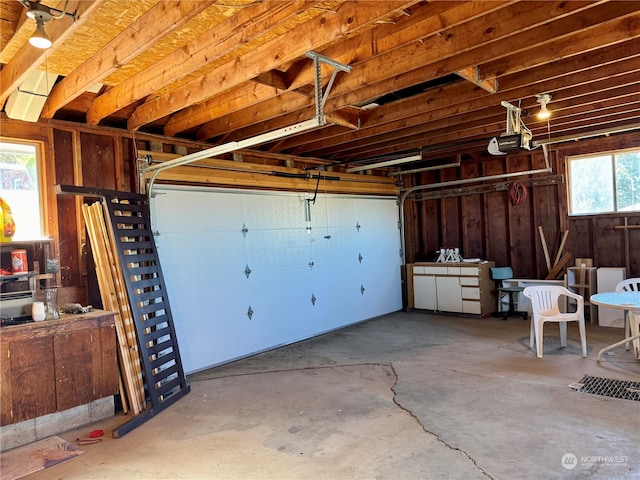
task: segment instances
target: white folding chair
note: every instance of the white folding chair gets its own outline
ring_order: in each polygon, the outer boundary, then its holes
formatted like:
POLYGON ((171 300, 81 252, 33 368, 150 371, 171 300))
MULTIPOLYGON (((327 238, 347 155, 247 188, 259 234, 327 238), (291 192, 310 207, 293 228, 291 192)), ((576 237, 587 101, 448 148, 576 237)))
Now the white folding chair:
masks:
MULTIPOLYGON (((620 282, 616 285, 615 292, 633 291, 640 292, 640 278, 630 278, 620 282)), ((631 337, 631 332, 630 317, 626 309, 624 312, 624 337, 631 337)), ((630 346, 630 342, 625 343, 625 350, 629 350, 630 346)))
POLYGON ((531 322, 530 335, 530 348, 534 348, 534 342, 538 358, 542 358, 543 344, 543 328, 545 322, 559 322, 561 346, 566 348, 567 338, 567 322, 576 321, 579 327, 583 357, 587 356, 585 323, 584 316, 584 300, 582 296, 576 294, 561 286, 544 286, 529 286, 524 289, 523 295, 530 299, 533 314, 531 322), (562 294, 576 300, 576 313, 562 313, 559 309, 559 298, 562 294))

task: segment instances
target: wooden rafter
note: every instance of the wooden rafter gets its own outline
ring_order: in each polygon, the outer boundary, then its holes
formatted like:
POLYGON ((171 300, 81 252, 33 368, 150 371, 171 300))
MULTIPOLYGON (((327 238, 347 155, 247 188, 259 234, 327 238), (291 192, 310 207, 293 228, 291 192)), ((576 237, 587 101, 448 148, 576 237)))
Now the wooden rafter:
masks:
MULTIPOLYGON (((0 105, 4 105, 8 97, 24 80, 29 74, 39 68, 45 61, 50 52, 32 47, 28 42, 22 48, 0 72, 0 105)), ((46 24, 45 31, 52 42, 52 50, 63 43, 74 31, 78 30, 94 11, 98 10, 107 0, 97 0, 90 2, 78 0, 69 2, 68 11, 75 12, 76 17, 75 21, 68 17, 59 20, 51 21, 46 24)))
POLYGON ((100 120, 117 111, 180 79, 229 54, 246 43, 299 13, 308 2, 297 1, 295 2, 280 2, 274 6, 270 3, 261 3, 247 7, 212 30, 206 32, 183 48, 177 49, 163 59, 131 77, 95 99, 87 114, 88 123, 97 124, 100 120))
POLYGON ((51 118, 62 107, 79 96, 92 86, 101 81, 120 67, 130 61, 170 32, 182 25, 201 12, 211 4, 214 0, 201 0, 197 2, 184 2, 172 0, 157 3, 153 8, 147 10, 144 14, 65 78, 54 86, 50 94, 41 114, 42 118, 51 118))
MULTIPOLYGON (((355 62, 354 66, 370 61, 383 52, 389 52, 389 45, 400 45, 420 41, 424 38, 441 33, 444 28, 457 25, 467 20, 476 18, 482 13, 488 13, 509 2, 494 2, 479 4, 460 4, 456 2, 439 2, 429 6, 429 14, 421 12, 403 21, 403 28, 399 29, 392 26, 381 25, 375 32, 371 31, 364 32, 359 36, 348 39, 338 45, 329 47, 324 54, 330 58, 350 65, 355 62)), ((314 76, 313 65, 307 62, 298 71, 294 77, 290 79, 289 89, 296 89, 313 83, 314 76)), ((215 104, 220 102, 220 95, 216 95, 200 106, 200 110, 210 115, 209 120, 215 122, 216 118, 222 116, 223 109, 217 109, 212 112, 207 108, 209 104, 215 104)), ((199 138, 208 138, 218 134, 219 128, 213 123, 201 128, 198 133, 199 138)), ((182 121, 180 128, 185 130, 203 122, 188 121, 188 115, 181 115, 182 121)), ((371 96, 388 93, 388 86, 385 91, 371 92, 371 96)), ((171 127, 164 133, 171 134, 181 131, 171 127)), ((350 81, 351 88, 358 91, 362 85, 354 86, 350 81)), ((396 73, 402 73, 393 66, 392 71, 396 73)), ((405 55, 403 51, 398 51, 399 56, 405 55)), ((270 100, 267 98, 262 98, 262 102, 270 100)), ((403 88, 400 84, 393 88, 403 88)), ((193 116, 195 109, 190 109, 193 116)), ((347 106, 343 104, 340 108, 347 106)))
POLYGON ((188 83, 178 90, 155 98, 136 108, 128 122, 128 128, 133 130, 185 107, 188 103, 201 101, 217 93, 228 90, 241 83, 255 77, 263 71, 272 69, 303 56, 306 51, 321 47, 343 36, 353 35, 362 30, 370 28, 372 23, 416 2, 365 2, 345 2, 337 13, 326 13, 318 16, 306 23, 308 28, 290 30, 235 60, 205 74, 196 80, 188 83))

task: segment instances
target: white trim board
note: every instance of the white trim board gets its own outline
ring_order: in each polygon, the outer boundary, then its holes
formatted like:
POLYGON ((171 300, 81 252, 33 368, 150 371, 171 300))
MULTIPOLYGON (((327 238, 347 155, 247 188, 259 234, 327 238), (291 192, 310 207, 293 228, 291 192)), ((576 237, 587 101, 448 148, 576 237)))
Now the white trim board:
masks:
POLYGON ((156 185, 151 203, 151 212, 161 266, 167 288, 185 372, 191 373, 277 347, 295 342, 401 309, 400 244, 396 198, 319 194, 311 207, 311 233, 307 232, 306 198, 313 196, 296 193, 188 188, 156 185), (249 319, 249 306, 254 313, 249 319))

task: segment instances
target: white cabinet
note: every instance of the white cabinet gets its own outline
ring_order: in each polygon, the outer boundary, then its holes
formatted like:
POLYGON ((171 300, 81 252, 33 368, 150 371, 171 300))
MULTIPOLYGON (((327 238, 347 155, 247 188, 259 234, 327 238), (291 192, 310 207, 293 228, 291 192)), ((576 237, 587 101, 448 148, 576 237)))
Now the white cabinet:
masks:
POLYGON ((490 268, 495 265, 492 261, 484 264, 477 264, 457 263, 453 264, 437 263, 420 263, 408 265, 409 289, 409 307, 419 309, 447 312, 475 314, 484 316, 492 313, 495 308, 494 283, 490 278, 490 268))
POLYGON ((414 298, 415 308, 422 309, 437 310, 436 285, 435 275, 420 275, 415 277, 414 278, 414 291, 419 293, 414 298))
POLYGON ((442 311, 455 312, 462 312, 462 291, 460 283, 460 277, 452 275, 453 276, 436 276, 436 288, 438 309, 442 311))
MULTIPOLYGON (((615 291, 616 285, 621 281, 626 279, 626 267, 599 267, 596 272, 597 284, 597 291, 601 293, 604 292, 611 292, 615 291)), ((618 327, 622 328, 624 325, 624 310, 615 309, 606 307, 598 306, 598 322, 599 326, 618 327)))

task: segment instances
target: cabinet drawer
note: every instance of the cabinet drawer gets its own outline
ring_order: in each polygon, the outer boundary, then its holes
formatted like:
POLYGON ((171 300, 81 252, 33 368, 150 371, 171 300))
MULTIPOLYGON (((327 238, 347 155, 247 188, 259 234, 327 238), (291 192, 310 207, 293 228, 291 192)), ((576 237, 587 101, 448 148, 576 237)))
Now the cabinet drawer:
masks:
POLYGON ((424 274, 425 267, 421 266, 414 266, 413 269, 413 273, 416 274, 424 274))
POLYGON ((424 269, 424 273, 427 274, 441 274, 446 275, 447 273, 447 267, 445 266, 425 266, 424 269))
POLYGON ((476 314, 481 314, 481 306, 480 302, 476 301, 471 301, 463 300, 463 313, 476 314))
POLYGON ((476 300, 480 299, 480 289, 476 287, 463 287, 462 290, 462 298, 466 300, 467 299, 472 299, 476 300))
POLYGON ((478 286, 479 284, 479 278, 477 277, 460 277, 460 284, 463 286, 478 286))
POLYGON ((454 267, 450 266, 448 267, 447 268, 447 273, 450 275, 460 275, 460 267, 454 267))
POLYGON ((470 276, 478 276, 479 274, 479 268, 477 267, 461 267, 461 271, 460 273, 461 275, 470 276))

